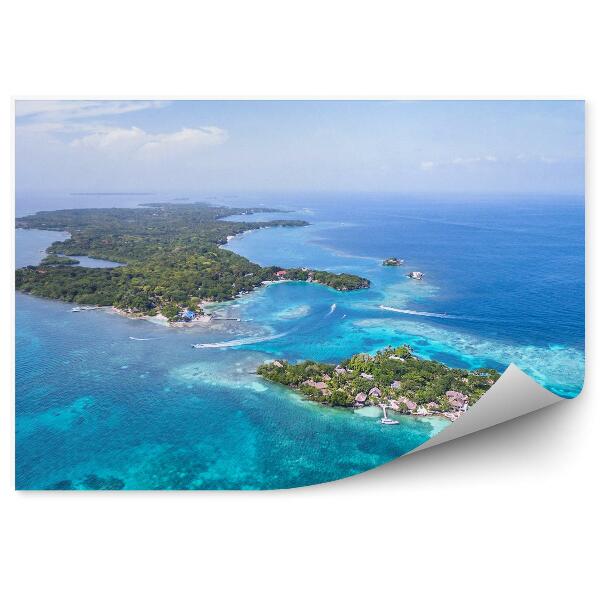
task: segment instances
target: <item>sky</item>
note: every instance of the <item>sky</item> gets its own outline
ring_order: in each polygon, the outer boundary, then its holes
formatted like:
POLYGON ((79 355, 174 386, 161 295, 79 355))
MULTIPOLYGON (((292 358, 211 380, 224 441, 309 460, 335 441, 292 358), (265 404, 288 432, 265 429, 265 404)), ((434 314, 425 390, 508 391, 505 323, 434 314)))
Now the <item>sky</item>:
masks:
POLYGON ((136 192, 324 192, 431 193, 584 194, 585 107, 582 101, 284 101, 16 100, 15 143, 17 193, 136 192))

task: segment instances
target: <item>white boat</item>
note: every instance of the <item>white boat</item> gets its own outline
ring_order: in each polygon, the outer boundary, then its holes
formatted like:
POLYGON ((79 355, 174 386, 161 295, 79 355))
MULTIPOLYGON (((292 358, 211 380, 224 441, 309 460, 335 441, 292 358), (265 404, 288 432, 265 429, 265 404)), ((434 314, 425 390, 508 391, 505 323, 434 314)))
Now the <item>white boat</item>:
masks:
POLYGON ((380 404, 380 406, 383 410, 384 417, 380 420, 380 422, 385 425, 394 425, 399 424, 399 421, 392 419, 388 418, 387 415, 386 411, 387 407, 386 405, 380 404))
POLYGON ((79 307, 75 307, 70 310, 73 312, 80 312, 81 310, 81 308, 79 307))

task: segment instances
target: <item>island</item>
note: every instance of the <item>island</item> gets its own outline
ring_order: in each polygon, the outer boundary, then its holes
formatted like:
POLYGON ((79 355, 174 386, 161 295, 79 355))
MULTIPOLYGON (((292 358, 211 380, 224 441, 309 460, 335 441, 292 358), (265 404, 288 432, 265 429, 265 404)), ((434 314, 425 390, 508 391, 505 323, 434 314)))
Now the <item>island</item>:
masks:
POLYGON ((385 266, 400 266, 404 264, 404 260, 396 257, 390 257, 383 260, 382 265, 385 266))
POLYGON ((483 395, 497 380, 501 374, 492 369, 469 370, 449 367, 437 361, 418 359, 408 345, 395 348, 389 346, 373 355, 363 353, 354 355, 337 365, 312 361, 306 361, 293 364, 284 360, 271 361, 259 366, 257 372, 260 376, 298 391, 305 398, 325 405, 357 409, 372 406, 382 406, 401 413, 421 416, 440 415, 454 421, 483 395))
POLYGON ((16 219, 16 227, 69 232, 70 239, 55 242, 47 249, 48 255, 39 266, 27 266, 16 271, 16 290, 37 296, 95 306, 110 306, 130 316, 161 316, 171 321, 189 321, 201 316, 203 303, 229 300, 271 281, 303 281, 321 284, 340 291, 351 291, 370 287, 369 280, 352 274, 327 272, 306 268, 285 269, 279 266, 263 267, 221 247, 234 235, 266 227, 299 227, 309 225, 305 220, 272 220, 260 222, 240 222, 223 220, 227 216, 285 212, 268 208, 234 208, 201 203, 145 203, 137 208, 70 209, 40 212, 16 219), (84 256, 121 263, 120 267, 90 268, 80 266, 69 256, 84 256))
POLYGON ((407 274, 407 277, 412 278, 410 279, 422 280, 424 275, 425 274, 419 271, 411 271, 411 272, 407 274))

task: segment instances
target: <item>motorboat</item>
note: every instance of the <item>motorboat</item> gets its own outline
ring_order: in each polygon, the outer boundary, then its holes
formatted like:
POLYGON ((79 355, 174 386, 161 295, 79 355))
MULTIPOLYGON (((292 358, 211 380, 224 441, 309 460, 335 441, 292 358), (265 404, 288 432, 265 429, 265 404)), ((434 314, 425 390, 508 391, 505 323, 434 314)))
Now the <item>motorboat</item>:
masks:
POLYGON ((383 404, 380 404, 380 406, 383 410, 383 414, 384 414, 383 418, 381 418, 380 422, 385 425, 394 425, 399 424, 399 421, 392 419, 388 418, 387 415, 387 411, 386 413, 387 406, 383 404))

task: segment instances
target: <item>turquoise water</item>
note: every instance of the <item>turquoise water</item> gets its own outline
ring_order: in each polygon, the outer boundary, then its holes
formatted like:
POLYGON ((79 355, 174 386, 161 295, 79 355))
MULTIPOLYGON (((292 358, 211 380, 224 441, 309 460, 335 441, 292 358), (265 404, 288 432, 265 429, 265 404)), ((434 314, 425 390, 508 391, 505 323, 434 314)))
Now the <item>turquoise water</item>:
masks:
POLYGON ((377 420, 306 403, 281 387, 264 382, 250 372, 268 356, 262 353, 229 349, 193 350, 190 343, 215 339, 244 337, 254 334, 243 325, 222 322, 221 326, 205 333, 191 328, 175 330, 98 311, 71 314, 69 305, 17 295, 18 400, 17 405, 17 488, 46 488, 68 480, 75 487, 84 487, 87 476, 103 479, 118 478, 127 489, 250 488, 279 488, 322 482, 361 472, 401 455, 429 438, 440 424, 432 420, 404 418, 401 428, 384 428, 377 420))
MULTIPOLYGON (((306 228, 257 230, 232 239, 227 247, 262 264, 314 267, 362 274, 373 281, 372 289, 345 293, 306 283, 275 284, 213 308, 218 316, 241 319, 177 329, 122 317, 108 310, 70 313, 70 305, 17 294, 17 487, 23 489, 49 487, 151 489, 291 488, 353 475, 391 460, 419 445, 447 425, 446 420, 400 417, 400 427, 381 427, 377 418, 304 402, 292 392, 254 376, 256 366, 268 358, 339 360, 355 352, 374 351, 389 344, 410 343, 420 356, 441 360, 452 366, 504 368, 514 361, 549 389, 566 396, 575 396, 583 383, 583 285, 582 206, 578 203, 531 202, 505 216, 494 202, 475 216, 463 205, 436 209, 374 202, 369 211, 348 202, 342 204, 286 200, 280 204, 313 224, 306 228), (394 254, 406 259, 406 268, 381 268, 381 259, 394 254), (426 271, 424 281, 412 281, 403 275, 410 269, 426 271), (193 350, 191 343, 209 343, 212 347, 193 350), (568 297, 558 289, 567 282, 568 297), (518 269, 526 269, 528 277, 518 276, 518 269), (481 248, 486 239, 493 249, 481 248), (470 233, 464 240, 465 222, 470 233)), ((16 232, 19 265, 40 261, 40 250, 62 233, 16 232)))
POLYGON ((372 202, 367 209, 348 200, 323 206, 303 200, 303 207, 288 216, 311 220, 311 227, 288 230, 257 230, 235 237, 226 247, 264 265, 277 263, 290 266, 308 265, 329 270, 357 273, 372 280, 372 289, 346 294, 304 284, 286 284, 247 297, 240 304, 264 323, 271 323, 279 331, 277 307, 299 303, 293 286, 312 287, 302 294, 317 315, 323 315, 334 302, 337 309, 322 324, 317 318, 302 320, 296 333, 261 344, 261 349, 285 358, 315 358, 334 361, 356 352, 376 350, 386 345, 410 344, 421 357, 435 359, 455 367, 475 368, 486 366, 503 371, 512 361, 549 390, 565 397, 577 396, 583 384, 585 327, 584 302, 584 205, 576 199, 538 199, 515 201, 489 200, 482 205, 471 202, 411 203, 390 206, 390 202, 372 202), (404 266, 382 268, 381 261, 388 256, 400 256, 406 261, 404 266), (404 277, 409 270, 425 271, 425 278, 419 282, 404 277))

